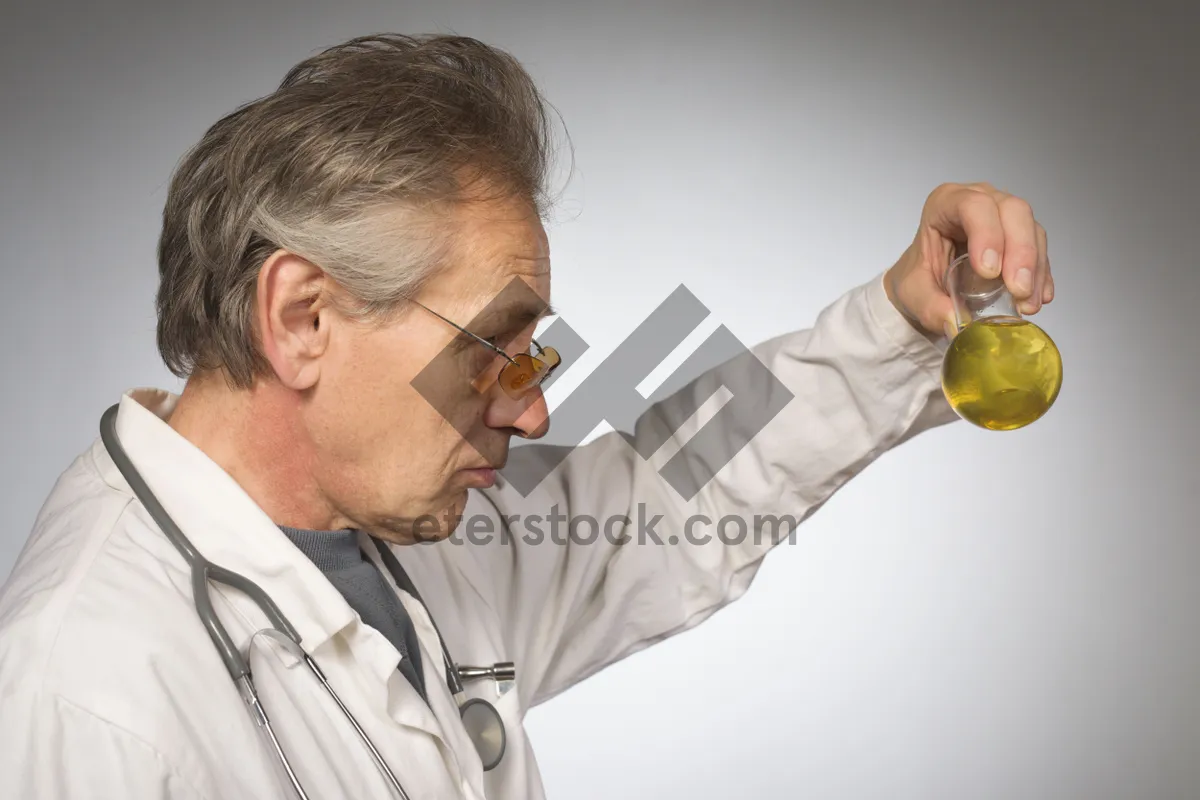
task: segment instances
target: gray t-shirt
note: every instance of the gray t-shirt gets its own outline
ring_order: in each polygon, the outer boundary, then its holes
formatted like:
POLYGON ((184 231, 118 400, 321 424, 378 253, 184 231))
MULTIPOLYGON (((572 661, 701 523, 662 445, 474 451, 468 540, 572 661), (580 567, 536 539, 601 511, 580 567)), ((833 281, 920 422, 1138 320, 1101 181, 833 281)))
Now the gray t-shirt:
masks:
POLYGON ((421 654, 414 626, 404 606, 375 564, 362 553, 358 543, 358 532, 354 530, 326 531, 305 530, 279 526, 283 532, 321 571, 366 623, 384 635, 402 655, 398 668, 423 698, 427 698, 421 665, 421 654))

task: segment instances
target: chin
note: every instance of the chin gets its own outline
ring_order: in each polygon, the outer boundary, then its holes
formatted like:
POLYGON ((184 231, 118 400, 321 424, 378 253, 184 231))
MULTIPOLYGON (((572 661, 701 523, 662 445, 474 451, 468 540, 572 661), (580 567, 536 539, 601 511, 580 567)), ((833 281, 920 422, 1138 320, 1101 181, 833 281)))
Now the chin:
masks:
POLYGON ((449 538, 461 523, 462 517, 468 501, 469 490, 464 489, 459 491, 451 502, 438 518, 439 522, 439 532, 443 538, 449 538))
POLYGON ((447 540, 459 526, 469 498, 469 489, 451 486, 445 488, 437 496, 416 502, 409 502, 406 508, 389 509, 385 512, 372 514, 374 524, 364 525, 377 537, 395 545, 430 544, 447 540))
POLYGON ((406 543, 421 543, 428 544, 440 542, 449 538, 459 525, 468 500, 468 491, 464 489, 454 493, 449 499, 440 504, 431 504, 430 509, 414 517, 405 531, 406 543))

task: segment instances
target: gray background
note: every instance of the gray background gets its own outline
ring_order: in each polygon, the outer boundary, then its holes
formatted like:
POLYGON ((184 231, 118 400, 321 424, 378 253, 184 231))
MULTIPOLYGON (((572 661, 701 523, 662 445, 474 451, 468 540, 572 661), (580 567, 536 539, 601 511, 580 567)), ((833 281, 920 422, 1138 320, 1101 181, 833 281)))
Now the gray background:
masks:
POLYGON ((1059 298, 1037 318, 1063 349, 1066 380, 1051 414, 1027 430, 993 435, 959 424, 911 441, 870 467, 804 527, 798 543, 772 555, 748 596, 697 629, 617 665, 529 716, 551 797, 762 797, 911 800, 1200 798, 1200 546, 1191 511, 1197 492, 1196 190, 1198 125, 1197 11, 1142 2, 1116 7, 1032 3, 862 4, 581 2, 438 3, 8 4, 0 34, 0 211, 5 454, 0 463, 0 574, 7 573, 54 478, 96 434, 99 413, 130 385, 179 386, 158 363, 153 340, 154 246, 166 179, 179 156, 220 113, 270 90, 290 65, 322 46, 372 30, 457 31, 505 47, 524 60, 563 115, 577 147, 577 168, 552 231, 555 303, 593 350, 551 390, 552 405, 682 281, 714 312, 691 346, 721 322, 747 344, 807 323, 841 292, 887 268, 911 239, 925 195, 940 182, 986 179, 1029 199, 1049 232, 1059 298))

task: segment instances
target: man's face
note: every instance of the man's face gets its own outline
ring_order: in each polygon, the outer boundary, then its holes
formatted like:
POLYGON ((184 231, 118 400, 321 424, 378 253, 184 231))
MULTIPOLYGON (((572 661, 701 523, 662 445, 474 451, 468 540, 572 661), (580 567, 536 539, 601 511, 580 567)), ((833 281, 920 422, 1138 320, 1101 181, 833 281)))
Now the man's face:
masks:
POLYGON ((488 486, 507 458, 510 436, 544 436, 548 414, 542 393, 537 388, 519 400, 508 397, 495 381, 505 359, 436 315, 432 311, 514 355, 528 350, 538 318, 546 312, 550 296, 549 244, 539 218, 523 204, 513 201, 477 202, 454 212, 455 237, 450 266, 431 280, 416 300, 424 307, 408 302, 396 319, 382 326, 355 324, 337 316, 305 417, 314 448, 314 471, 323 495, 342 516, 382 537, 398 543, 442 539, 455 530, 470 487, 488 486))

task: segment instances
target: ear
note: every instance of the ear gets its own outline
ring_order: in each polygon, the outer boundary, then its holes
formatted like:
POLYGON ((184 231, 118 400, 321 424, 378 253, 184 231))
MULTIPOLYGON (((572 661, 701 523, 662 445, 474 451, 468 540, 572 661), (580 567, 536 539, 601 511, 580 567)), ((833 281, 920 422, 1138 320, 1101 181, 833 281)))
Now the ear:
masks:
POLYGON ((329 344, 329 313, 321 292, 328 278, 322 270, 310 262, 287 251, 278 250, 266 259, 258 274, 255 307, 255 315, 264 355, 282 384, 300 392, 315 385, 319 376, 321 359, 329 344))

